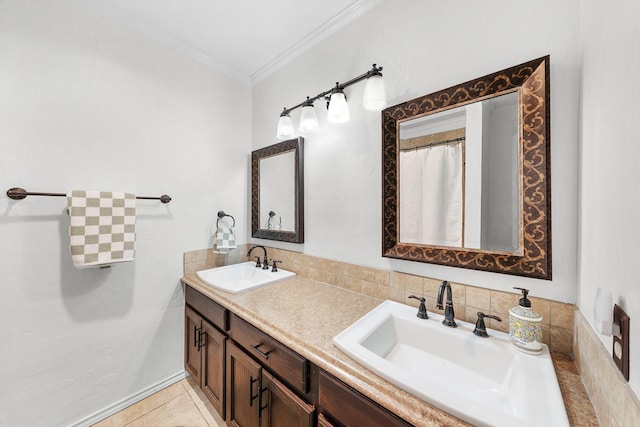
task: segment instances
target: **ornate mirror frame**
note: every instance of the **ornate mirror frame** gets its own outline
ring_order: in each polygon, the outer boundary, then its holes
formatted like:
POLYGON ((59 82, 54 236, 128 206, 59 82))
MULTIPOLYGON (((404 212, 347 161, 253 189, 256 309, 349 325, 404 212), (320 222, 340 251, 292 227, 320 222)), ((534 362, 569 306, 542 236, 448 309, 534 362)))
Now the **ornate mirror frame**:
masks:
POLYGON ((300 137, 296 139, 289 140, 253 151, 251 157, 252 185, 251 197, 252 201, 252 237, 296 243, 304 243, 304 139, 300 137), (262 229, 260 227, 260 160, 266 158, 290 151, 294 151, 295 165, 295 198, 294 203, 295 215, 295 231, 285 231, 262 229))
POLYGON ((382 155, 383 193, 382 256, 392 258, 551 280, 552 276, 551 247, 550 119, 550 98, 549 55, 504 70, 387 108, 382 112, 382 155), (403 243, 399 242, 398 157, 398 122, 461 106, 513 90, 519 90, 520 141, 519 154, 521 189, 521 250, 519 254, 473 249, 466 249, 403 243))

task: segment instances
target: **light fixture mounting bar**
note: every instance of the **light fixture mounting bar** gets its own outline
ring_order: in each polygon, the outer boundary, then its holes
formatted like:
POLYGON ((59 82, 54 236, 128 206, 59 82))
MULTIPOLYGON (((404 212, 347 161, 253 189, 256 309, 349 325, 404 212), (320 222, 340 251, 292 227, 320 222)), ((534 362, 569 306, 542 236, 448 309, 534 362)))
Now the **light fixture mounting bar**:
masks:
POLYGON ((345 89, 345 88, 361 81, 375 75, 382 75, 381 71, 383 70, 383 67, 379 67, 375 64, 373 64, 372 69, 358 76, 351 79, 344 83, 336 82, 336 86, 328 90, 320 93, 313 97, 307 99, 299 103, 292 107, 288 108, 284 107, 283 114, 287 114, 292 111, 303 106, 305 103, 310 102, 312 103, 319 99, 324 98, 332 94, 333 92, 345 89))

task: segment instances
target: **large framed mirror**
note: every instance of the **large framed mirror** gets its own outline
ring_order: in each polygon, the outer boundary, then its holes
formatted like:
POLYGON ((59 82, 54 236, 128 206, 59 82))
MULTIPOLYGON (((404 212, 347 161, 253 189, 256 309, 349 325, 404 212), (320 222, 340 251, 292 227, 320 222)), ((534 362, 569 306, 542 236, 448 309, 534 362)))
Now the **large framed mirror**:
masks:
POLYGON ((541 58, 387 108, 383 112, 383 224, 382 256, 387 257, 552 280, 551 250, 550 115, 549 56, 541 58))
POLYGON ((252 237, 298 243, 304 243, 304 139, 300 138, 289 140, 253 151, 251 159, 252 181, 252 237))

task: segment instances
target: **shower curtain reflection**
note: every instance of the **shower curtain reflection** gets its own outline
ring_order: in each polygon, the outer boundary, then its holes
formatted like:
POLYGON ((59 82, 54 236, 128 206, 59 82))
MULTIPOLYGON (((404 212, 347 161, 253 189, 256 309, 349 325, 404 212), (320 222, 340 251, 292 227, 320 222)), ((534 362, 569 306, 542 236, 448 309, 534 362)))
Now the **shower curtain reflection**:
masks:
POLYGON ((400 210, 400 242, 441 246, 464 247, 463 235, 464 201, 463 188, 464 183, 463 170, 463 143, 457 143, 403 151, 400 152, 399 161, 400 185, 399 198, 400 210))

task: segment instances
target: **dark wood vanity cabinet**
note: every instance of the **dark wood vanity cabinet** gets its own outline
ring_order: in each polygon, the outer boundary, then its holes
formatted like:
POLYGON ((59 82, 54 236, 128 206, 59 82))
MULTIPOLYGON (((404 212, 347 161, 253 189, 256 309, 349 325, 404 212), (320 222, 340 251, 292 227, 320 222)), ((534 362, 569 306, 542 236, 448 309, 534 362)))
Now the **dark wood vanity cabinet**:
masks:
POLYGON ((313 427, 315 418, 315 407, 303 400, 297 393, 304 397, 309 387, 309 362, 304 358, 279 342, 232 313, 229 318, 229 334, 231 338, 227 345, 227 408, 228 420, 233 426, 244 427, 252 426, 269 427, 313 427))
POLYGON ((304 358, 295 352, 234 314, 231 314, 229 318, 230 331, 229 332, 230 337, 250 355, 260 361, 261 364, 269 369, 285 381, 292 388, 304 395, 309 389, 309 362, 304 358))
POLYGON ((307 403, 299 397, 289 388, 273 376, 261 365, 232 342, 227 342, 227 424, 236 427, 312 427, 315 415, 315 407, 307 403))
POLYGON ((262 371, 262 406, 261 427, 299 426, 300 427, 312 427, 315 415, 315 406, 308 404, 296 395, 287 387, 266 371, 262 371))
POLYGON ((312 364, 308 360, 262 331, 187 285, 185 289, 185 368, 195 380, 229 427, 315 427, 374 426, 404 427, 411 425, 336 378, 312 364))
POLYGON ((320 427, 337 427, 329 421, 327 419, 323 413, 319 413, 318 415, 318 419, 317 426, 320 427))
POLYGON ((316 407, 303 399, 309 388, 309 362, 298 354, 203 295, 185 285, 185 367, 189 374, 197 383, 218 412, 228 425, 238 427, 314 427, 316 407))
POLYGON ((197 380, 198 384, 201 375, 202 361, 202 354, 198 349, 199 342, 198 338, 203 319, 188 306, 185 309, 185 367, 190 376, 197 380))
POLYGON ((225 354, 227 337, 220 329, 226 329, 228 315, 227 310, 190 288, 186 286, 185 329, 185 368, 201 389, 218 412, 224 419, 225 413, 225 354), (210 314, 207 318, 201 315, 202 312, 210 314), (198 313, 192 307, 199 308, 198 313))
POLYGON ((203 321, 202 329, 204 342, 203 353, 203 363, 201 371, 201 380, 200 385, 202 390, 212 404, 224 419, 225 413, 225 354, 227 337, 207 322, 203 321))
POLYGON ((227 413, 227 424, 236 427, 247 427, 259 425, 260 387, 261 366, 231 342, 227 342, 227 349, 226 368, 227 382, 227 413))
POLYGON ((377 404, 331 375, 320 370, 319 379, 319 404, 324 424, 320 424, 320 415, 318 424, 328 426, 374 426, 397 427, 410 427, 410 424, 377 404))

